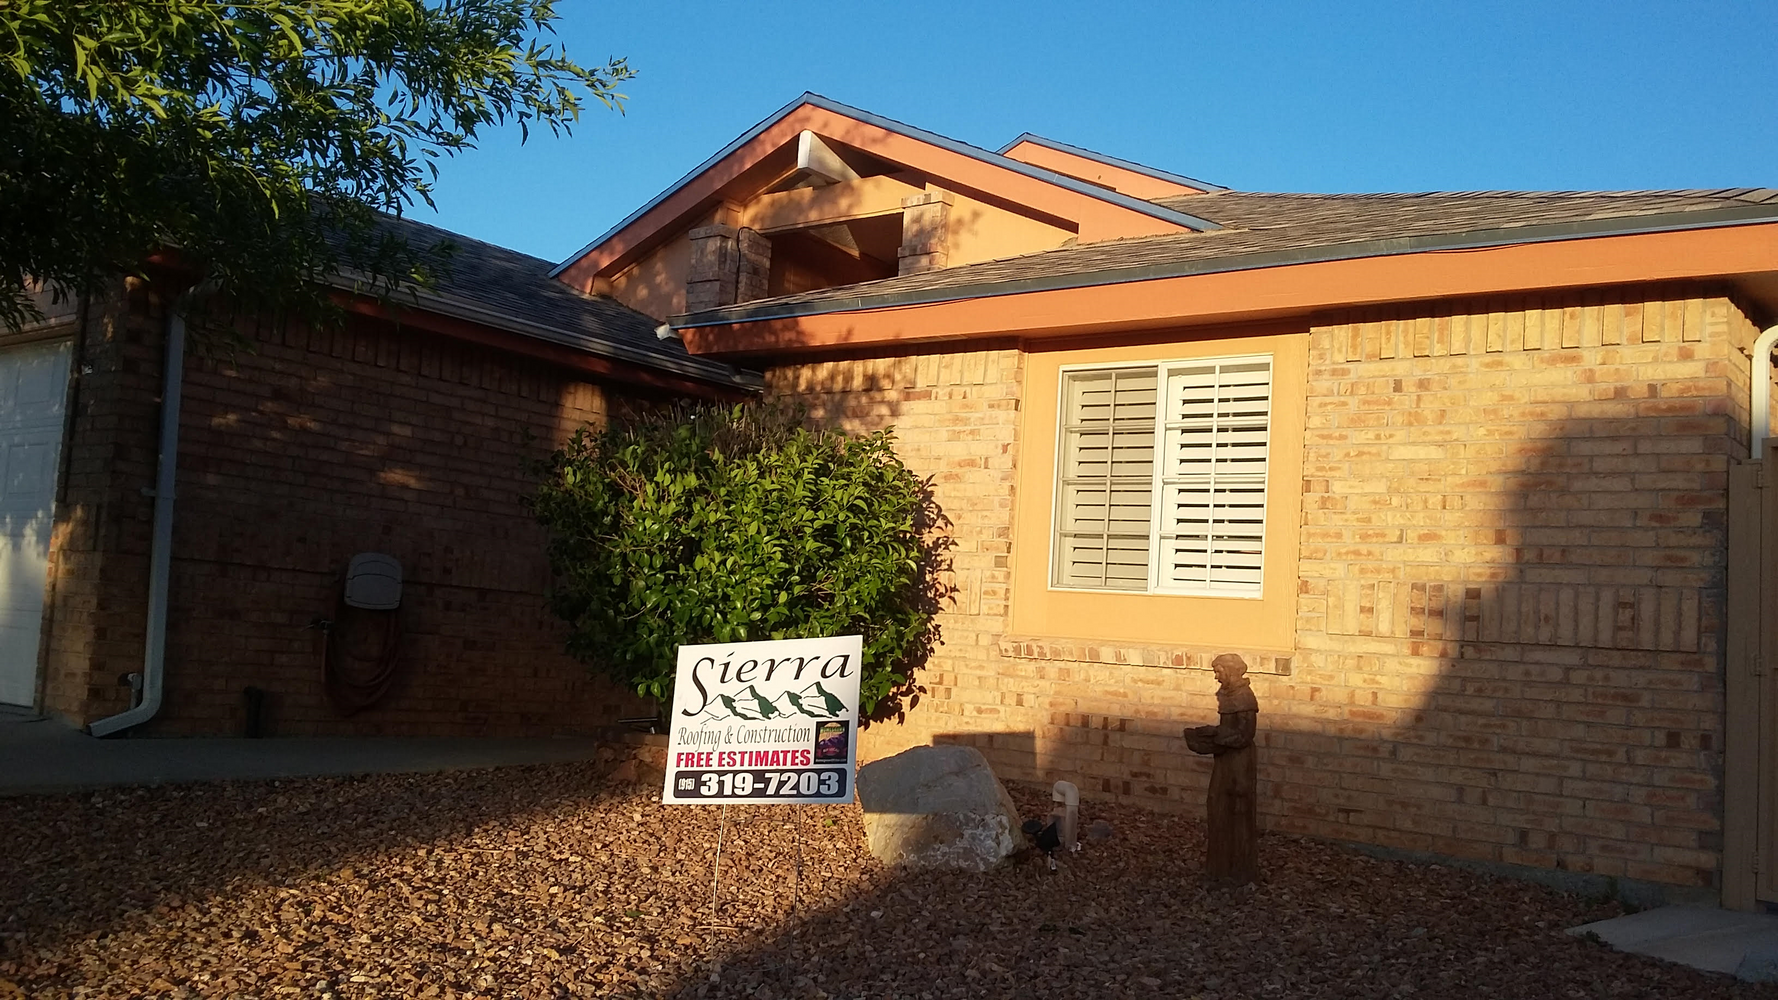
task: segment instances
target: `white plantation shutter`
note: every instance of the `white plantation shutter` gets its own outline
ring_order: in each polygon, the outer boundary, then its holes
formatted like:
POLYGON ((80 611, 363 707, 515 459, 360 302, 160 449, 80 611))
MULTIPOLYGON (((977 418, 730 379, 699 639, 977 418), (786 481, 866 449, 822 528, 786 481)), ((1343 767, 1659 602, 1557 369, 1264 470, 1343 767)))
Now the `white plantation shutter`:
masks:
POLYGON ((1073 372, 1064 375, 1061 449, 1052 580, 1056 587, 1258 595, 1261 582, 1271 389, 1271 358, 1245 356, 1146 367, 1073 372))
POLYGON ((1066 376, 1055 581, 1060 586, 1145 590, 1149 587, 1158 382, 1155 368, 1077 373, 1066 376))
POLYGON ((1271 389, 1270 358, 1241 358, 1173 366, 1166 372, 1165 461, 1161 478, 1163 501, 1159 526, 1160 571, 1157 582, 1161 588, 1257 593, 1261 586, 1271 389))

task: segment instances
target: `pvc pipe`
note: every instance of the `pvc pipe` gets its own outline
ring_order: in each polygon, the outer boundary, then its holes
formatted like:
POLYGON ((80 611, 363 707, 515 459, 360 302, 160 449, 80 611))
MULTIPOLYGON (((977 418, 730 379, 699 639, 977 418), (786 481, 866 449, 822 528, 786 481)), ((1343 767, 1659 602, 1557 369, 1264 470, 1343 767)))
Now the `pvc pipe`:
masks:
POLYGON ((91 736, 102 737, 145 723, 157 714, 162 701, 180 411, 186 327, 183 296, 168 313, 158 462, 155 488, 146 631, 140 702, 130 710, 91 723, 86 729, 91 736))
POLYGON ((1762 461, 1765 456, 1766 443, 1770 436, 1772 372, 1772 351, 1778 343, 1778 325, 1774 325, 1761 333, 1754 343, 1751 354, 1750 451, 1749 460, 1762 461))

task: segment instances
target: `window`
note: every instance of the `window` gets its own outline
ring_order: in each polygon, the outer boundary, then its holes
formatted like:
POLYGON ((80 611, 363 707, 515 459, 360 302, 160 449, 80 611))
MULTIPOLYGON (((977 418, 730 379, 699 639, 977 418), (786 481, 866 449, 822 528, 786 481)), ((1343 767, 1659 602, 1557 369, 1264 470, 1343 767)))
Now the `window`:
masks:
POLYGON ((1052 551, 1052 585, 1064 588, 1258 597, 1261 591, 1273 358, 1268 355, 1195 360, 1138 366, 1063 371, 1055 536, 1052 551))

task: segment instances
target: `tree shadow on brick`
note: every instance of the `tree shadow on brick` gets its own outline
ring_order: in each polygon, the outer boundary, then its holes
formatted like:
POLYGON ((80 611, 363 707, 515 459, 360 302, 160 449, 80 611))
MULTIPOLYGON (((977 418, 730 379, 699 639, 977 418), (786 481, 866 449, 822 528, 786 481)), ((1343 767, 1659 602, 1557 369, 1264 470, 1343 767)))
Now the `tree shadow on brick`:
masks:
MULTIPOLYGON (((541 735, 588 732, 648 709, 634 697, 592 676, 560 650, 562 630, 543 601, 549 578, 541 530, 525 509, 527 442, 560 440, 582 423, 599 421, 619 390, 593 376, 385 320, 354 315, 333 326, 269 322, 243 330, 243 349, 188 356, 183 397, 164 707, 137 735, 238 735, 247 727, 247 687, 266 692, 263 735, 541 735), (359 552, 387 552, 403 564, 400 649, 396 682, 378 706, 346 719, 323 696, 321 621, 335 616, 345 566, 359 552)), ((94 369, 76 410, 69 493, 56 518, 69 527, 66 565, 58 565, 50 676, 58 692, 49 707, 83 722, 126 709, 129 691, 114 684, 117 676, 142 669, 150 500, 138 488, 152 481, 165 301, 136 286, 87 338, 85 363, 94 369)))
POLYGON ((1753 328, 1730 302, 1693 288, 1653 295, 1597 293, 1488 303, 1474 309, 1372 311, 1318 331, 1310 415, 1323 417, 1308 447, 1299 669, 1291 679, 1261 686, 1264 798, 1269 828, 1457 858, 1685 886, 1715 887, 1721 843, 1722 658, 1727 464, 1746 451, 1746 346, 1753 328))

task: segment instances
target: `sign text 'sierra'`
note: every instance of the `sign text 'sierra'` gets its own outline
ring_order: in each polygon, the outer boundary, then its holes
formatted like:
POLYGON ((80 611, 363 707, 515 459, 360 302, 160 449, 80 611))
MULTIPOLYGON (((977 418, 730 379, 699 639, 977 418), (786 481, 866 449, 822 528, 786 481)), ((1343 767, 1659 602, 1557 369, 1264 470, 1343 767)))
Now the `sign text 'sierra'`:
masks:
POLYGON ((849 803, 853 796, 862 647, 860 635, 826 638, 683 646, 679 648, 663 803, 849 803))

